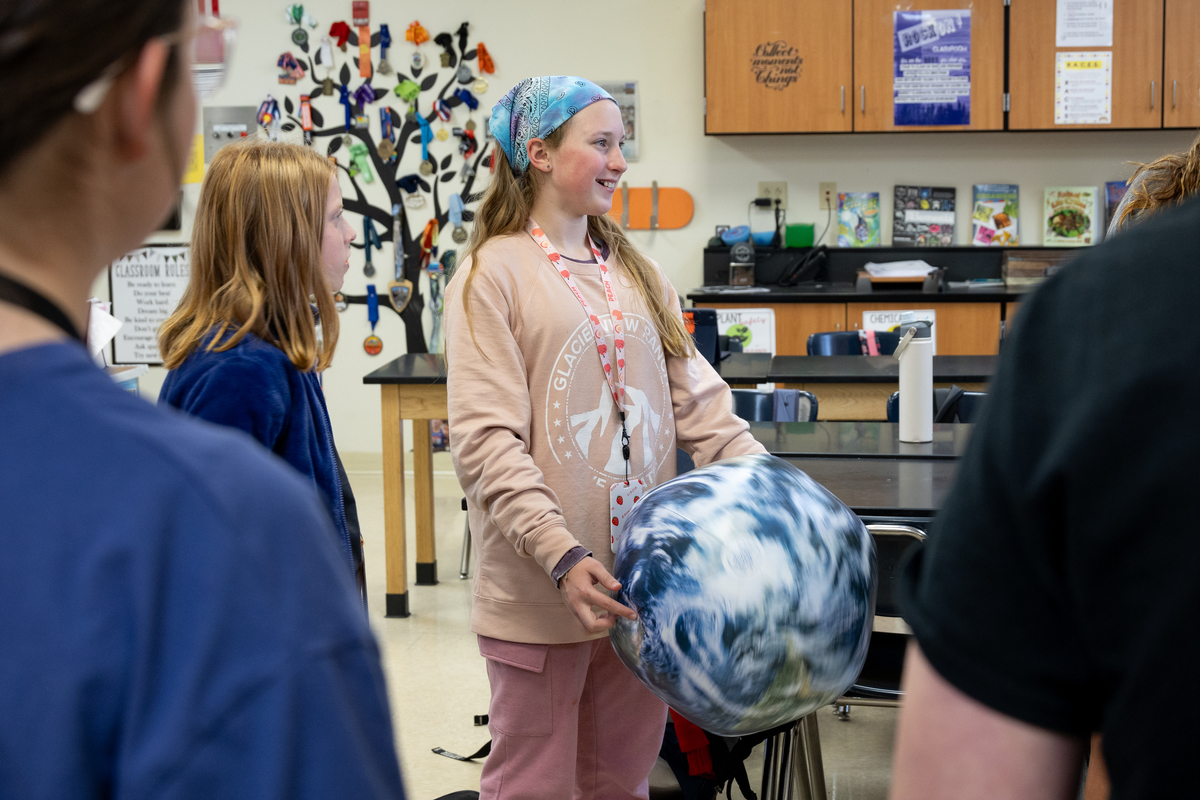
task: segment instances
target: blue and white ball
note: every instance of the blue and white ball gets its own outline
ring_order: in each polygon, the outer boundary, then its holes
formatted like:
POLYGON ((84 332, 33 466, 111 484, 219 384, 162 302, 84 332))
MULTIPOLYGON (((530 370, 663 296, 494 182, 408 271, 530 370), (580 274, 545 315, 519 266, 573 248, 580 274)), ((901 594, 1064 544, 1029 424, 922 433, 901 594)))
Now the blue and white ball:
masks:
POLYGON ((665 703, 705 730, 728 737, 766 730, 797 719, 838 698, 857 678, 866 656, 874 613, 875 545, 859 518, 824 488, 782 459, 759 453, 729 459, 689 472, 646 493, 626 521, 612 573, 623 584, 616 599, 638 612, 637 622, 621 618, 609 633, 614 648, 627 667, 665 703))

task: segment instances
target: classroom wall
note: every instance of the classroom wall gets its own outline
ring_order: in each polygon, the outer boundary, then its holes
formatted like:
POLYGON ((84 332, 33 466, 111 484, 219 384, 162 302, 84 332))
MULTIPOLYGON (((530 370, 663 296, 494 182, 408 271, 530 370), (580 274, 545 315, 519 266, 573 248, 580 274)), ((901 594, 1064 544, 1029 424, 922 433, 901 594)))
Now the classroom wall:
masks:
MULTIPOLYGON (((789 221, 825 223, 827 213, 817 211, 817 182, 835 180, 840 191, 880 191, 883 208, 883 242, 891 242, 891 188, 899 183, 957 186, 959 200, 958 243, 967 243, 971 189, 973 183, 1017 183, 1021 190, 1023 243, 1040 244, 1040 231, 1031 224, 1047 185, 1096 185, 1130 176, 1129 161, 1146 161, 1190 144, 1190 131, 894 134, 706 137, 703 132, 704 55, 703 0, 614 0, 605 4, 561 3, 548 0, 461 0, 421 6, 373 0, 372 23, 387 22, 395 42, 389 60, 396 66, 406 64, 412 48, 402 38, 415 13, 432 36, 443 30, 454 31, 464 19, 472 23, 472 41, 485 41, 497 67, 475 122, 520 78, 537 74, 579 74, 594 80, 639 81, 641 160, 630 164, 627 179, 631 186, 677 186, 686 189, 696 201, 693 223, 679 231, 632 232, 632 241, 661 264, 681 295, 702 283, 702 249, 716 224, 742 224, 759 180, 786 180, 789 188, 789 221)), ((352 306, 341 318, 342 332, 336 361, 324 378, 337 443, 344 452, 380 452, 379 390, 362 384, 361 377, 404 351, 403 325, 393 313, 382 309, 378 332, 385 344, 382 355, 367 357, 360 345, 369 332, 364 306, 352 306)), ((239 43, 228 85, 210 105, 258 105, 269 91, 280 97, 275 60, 292 46, 282 4, 247 0, 223 0, 222 15, 241 20, 239 43)), ((312 0, 304 6, 320 23, 318 34, 350 13, 350 0, 312 0)), ((345 289, 350 293, 365 293, 361 251, 355 251, 345 289)), ((326 97, 317 104, 329 121, 341 119, 341 107, 326 97)), ((157 392, 161 369, 142 380, 146 392, 157 392)), ((439 49, 430 41, 423 49, 434 63, 439 49)), ((390 243, 374 260, 387 263, 391 256, 390 243)), ((417 232, 427 217, 409 216, 417 232)), ((195 187, 189 187, 185 210, 194 203, 195 187)), ((415 168, 420 148, 408 149, 415 168)), ((375 279, 385 286, 386 271, 375 279)), ((825 239, 836 241, 835 229, 825 239)))

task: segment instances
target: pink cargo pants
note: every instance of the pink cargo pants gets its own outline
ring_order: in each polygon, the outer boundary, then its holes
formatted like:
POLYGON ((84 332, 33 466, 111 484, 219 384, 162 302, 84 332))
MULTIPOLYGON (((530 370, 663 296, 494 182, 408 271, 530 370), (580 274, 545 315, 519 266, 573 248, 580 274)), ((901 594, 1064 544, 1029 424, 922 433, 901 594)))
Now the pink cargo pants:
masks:
POLYGON ((569 800, 623 800, 648 797, 648 776, 658 756, 668 708, 637 680, 618 658, 607 638, 572 644, 554 645, 516 643, 478 636, 480 652, 485 657, 491 689, 489 729, 494 741, 481 775, 481 800, 569 800))

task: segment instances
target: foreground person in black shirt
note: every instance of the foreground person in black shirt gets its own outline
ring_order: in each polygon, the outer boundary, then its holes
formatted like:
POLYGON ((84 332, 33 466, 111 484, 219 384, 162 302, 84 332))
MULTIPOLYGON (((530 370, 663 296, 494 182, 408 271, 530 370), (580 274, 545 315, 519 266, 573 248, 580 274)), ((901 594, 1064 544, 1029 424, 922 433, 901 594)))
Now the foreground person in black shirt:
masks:
POLYGON ((985 798, 1074 798, 1087 735, 1101 731, 1114 798, 1180 797, 1194 794, 1193 754, 1200 750, 1200 695, 1194 688, 1200 669, 1200 553, 1198 463, 1200 459, 1200 328, 1195 320, 1200 291, 1200 202, 1195 200, 1135 227, 1068 266, 1026 301, 1003 356, 957 481, 927 545, 910 561, 901 581, 905 615, 918 642, 909 651, 892 784, 893 799, 985 798))

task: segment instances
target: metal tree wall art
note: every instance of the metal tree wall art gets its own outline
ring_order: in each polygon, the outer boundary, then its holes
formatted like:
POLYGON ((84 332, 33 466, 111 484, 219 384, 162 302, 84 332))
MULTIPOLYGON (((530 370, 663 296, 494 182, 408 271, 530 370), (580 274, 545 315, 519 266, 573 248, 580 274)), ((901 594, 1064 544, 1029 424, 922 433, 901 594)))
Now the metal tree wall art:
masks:
MULTIPOLYGON (((315 28, 315 19, 293 12, 293 65, 280 55, 281 82, 294 81, 298 97, 282 96, 286 120, 279 130, 303 129, 306 143, 322 149, 348 177, 354 193, 344 195, 344 209, 364 217, 355 249, 367 248, 365 273, 371 278, 377 265, 384 283, 412 282, 406 306, 401 303, 409 354, 429 352, 421 320, 426 304, 420 290, 420 273, 438 257, 431 250, 433 235, 451 223, 456 244, 467 240, 461 224, 474 218, 470 207, 482 196, 475 186, 490 165, 489 152, 493 144, 477 96, 487 90, 486 74, 493 68, 485 46, 469 47, 469 24, 464 22, 454 34, 442 32, 431 40, 419 23, 410 24, 403 45, 410 53, 405 70, 394 69, 387 59, 393 43, 388 24, 379 25, 367 40, 360 39, 371 27, 335 23, 319 43, 310 42, 306 27, 315 28), (372 261, 371 250, 400 236, 399 274, 394 275, 391 258, 372 261), (363 186, 378 181, 386 191, 388 206, 372 205, 363 186), (428 214, 427 202, 432 206, 432 221, 414 236, 408 213, 428 214), (299 87, 311 81, 306 93, 299 87)), ((439 242, 443 251, 450 247, 450 230, 439 242)), ((348 302, 366 302, 366 297, 347 296, 348 302)), ((388 305, 387 294, 380 291, 380 304, 388 305)))

